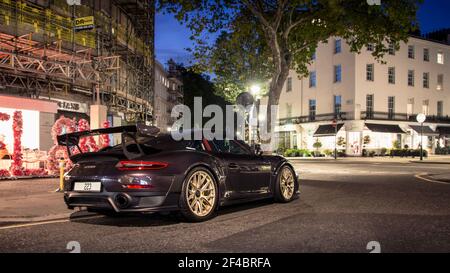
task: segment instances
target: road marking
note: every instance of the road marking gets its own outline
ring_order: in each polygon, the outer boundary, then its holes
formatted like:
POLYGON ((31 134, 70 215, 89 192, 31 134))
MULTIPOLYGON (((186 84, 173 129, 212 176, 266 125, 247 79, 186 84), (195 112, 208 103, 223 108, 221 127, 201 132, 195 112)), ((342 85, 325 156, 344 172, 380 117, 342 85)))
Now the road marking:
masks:
POLYGON ((434 183, 444 184, 449 185, 449 183, 440 181, 427 178, 421 176, 428 175, 427 173, 419 173, 421 174, 416 174, 415 177, 422 180, 434 183))
POLYGON ((14 229, 17 228, 29 227, 41 225, 52 224, 59 223, 70 222, 71 220, 82 219, 92 219, 101 218, 105 216, 99 215, 93 215, 95 216, 77 217, 79 218, 69 219, 65 219, 53 220, 38 222, 21 224, 17 224, 8 226, 4 226, 0 227, 0 230, 14 229))

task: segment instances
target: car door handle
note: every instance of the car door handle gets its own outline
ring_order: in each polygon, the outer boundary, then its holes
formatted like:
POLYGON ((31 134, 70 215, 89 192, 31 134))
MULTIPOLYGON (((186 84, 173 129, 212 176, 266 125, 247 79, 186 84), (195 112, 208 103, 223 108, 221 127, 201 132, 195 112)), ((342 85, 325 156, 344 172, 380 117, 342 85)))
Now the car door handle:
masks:
POLYGON ((239 168, 238 164, 234 163, 229 163, 228 166, 229 169, 238 169, 239 168))

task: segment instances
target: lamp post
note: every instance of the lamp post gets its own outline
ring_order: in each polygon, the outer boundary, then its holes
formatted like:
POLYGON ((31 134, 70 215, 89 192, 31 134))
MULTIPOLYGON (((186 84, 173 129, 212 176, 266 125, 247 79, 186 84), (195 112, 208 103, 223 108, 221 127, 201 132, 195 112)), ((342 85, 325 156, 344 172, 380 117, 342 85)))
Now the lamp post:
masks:
POLYGON ((334 141, 334 159, 337 160, 337 119, 334 119, 332 124, 335 130, 334 141))
POLYGON ((420 159, 422 162, 423 158, 423 123, 425 122, 426 118, 425 114, 421 113, 422 114, 418 114, 416 117, 417 122, 419 122, 421 127, 420 142, 420 159))
POLYGON ((261 88, 259 85, 255 84, 250 87, 250 91, 254 98, 256 98, 255 102, 256 112, 256 140, 254 141, 258 142, 260 141, 259 134, 259 123, 261 119, 260 117, 260 113, 259 109, 260 105, 260 96, 261 88))

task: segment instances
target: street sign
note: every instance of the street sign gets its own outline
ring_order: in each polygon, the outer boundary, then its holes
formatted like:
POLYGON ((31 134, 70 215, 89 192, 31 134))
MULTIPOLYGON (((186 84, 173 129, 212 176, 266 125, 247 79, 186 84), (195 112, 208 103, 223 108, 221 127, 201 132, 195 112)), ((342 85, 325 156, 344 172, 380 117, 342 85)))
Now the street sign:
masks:
POLYGON ((417 122, 422 123, 426 120, 426 115, 422 113, 418 114, 416 118, 417 122))
POLYGON ((85 17, 75 18, 74 30, 77 31, 83 30, 92 29, 95 27, 94 20, 94 16, 89 16, 85 17))

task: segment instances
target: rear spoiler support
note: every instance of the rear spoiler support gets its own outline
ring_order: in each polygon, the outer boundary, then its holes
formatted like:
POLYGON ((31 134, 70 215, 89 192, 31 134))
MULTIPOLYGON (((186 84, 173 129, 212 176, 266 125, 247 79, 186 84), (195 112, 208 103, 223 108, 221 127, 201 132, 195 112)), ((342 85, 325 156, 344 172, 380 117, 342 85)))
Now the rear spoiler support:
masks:
MULTIPOLYGON (((76 132, 57 136, 57 140, 59 145, 67 147, 68 155, 71 156, 71 147, 76 147, 81 152, 82 152, 79 146, 79 140, 84 137, 92 136, 96 136, 105 134, 122 133, 122 145, 124 153, 129 159, 140 155, 128 152, 125 146, 125 142, 126 137, 131 138, 135 143, 138 136, 153 136, 159 133, 160 129, 154 126, 149 126, 142 124, 137 124, 135 125, 131 125, 115 127, 105 128, 76 132)), ((143 154, 141 147, 137 145, 141 155, 143 154)))

